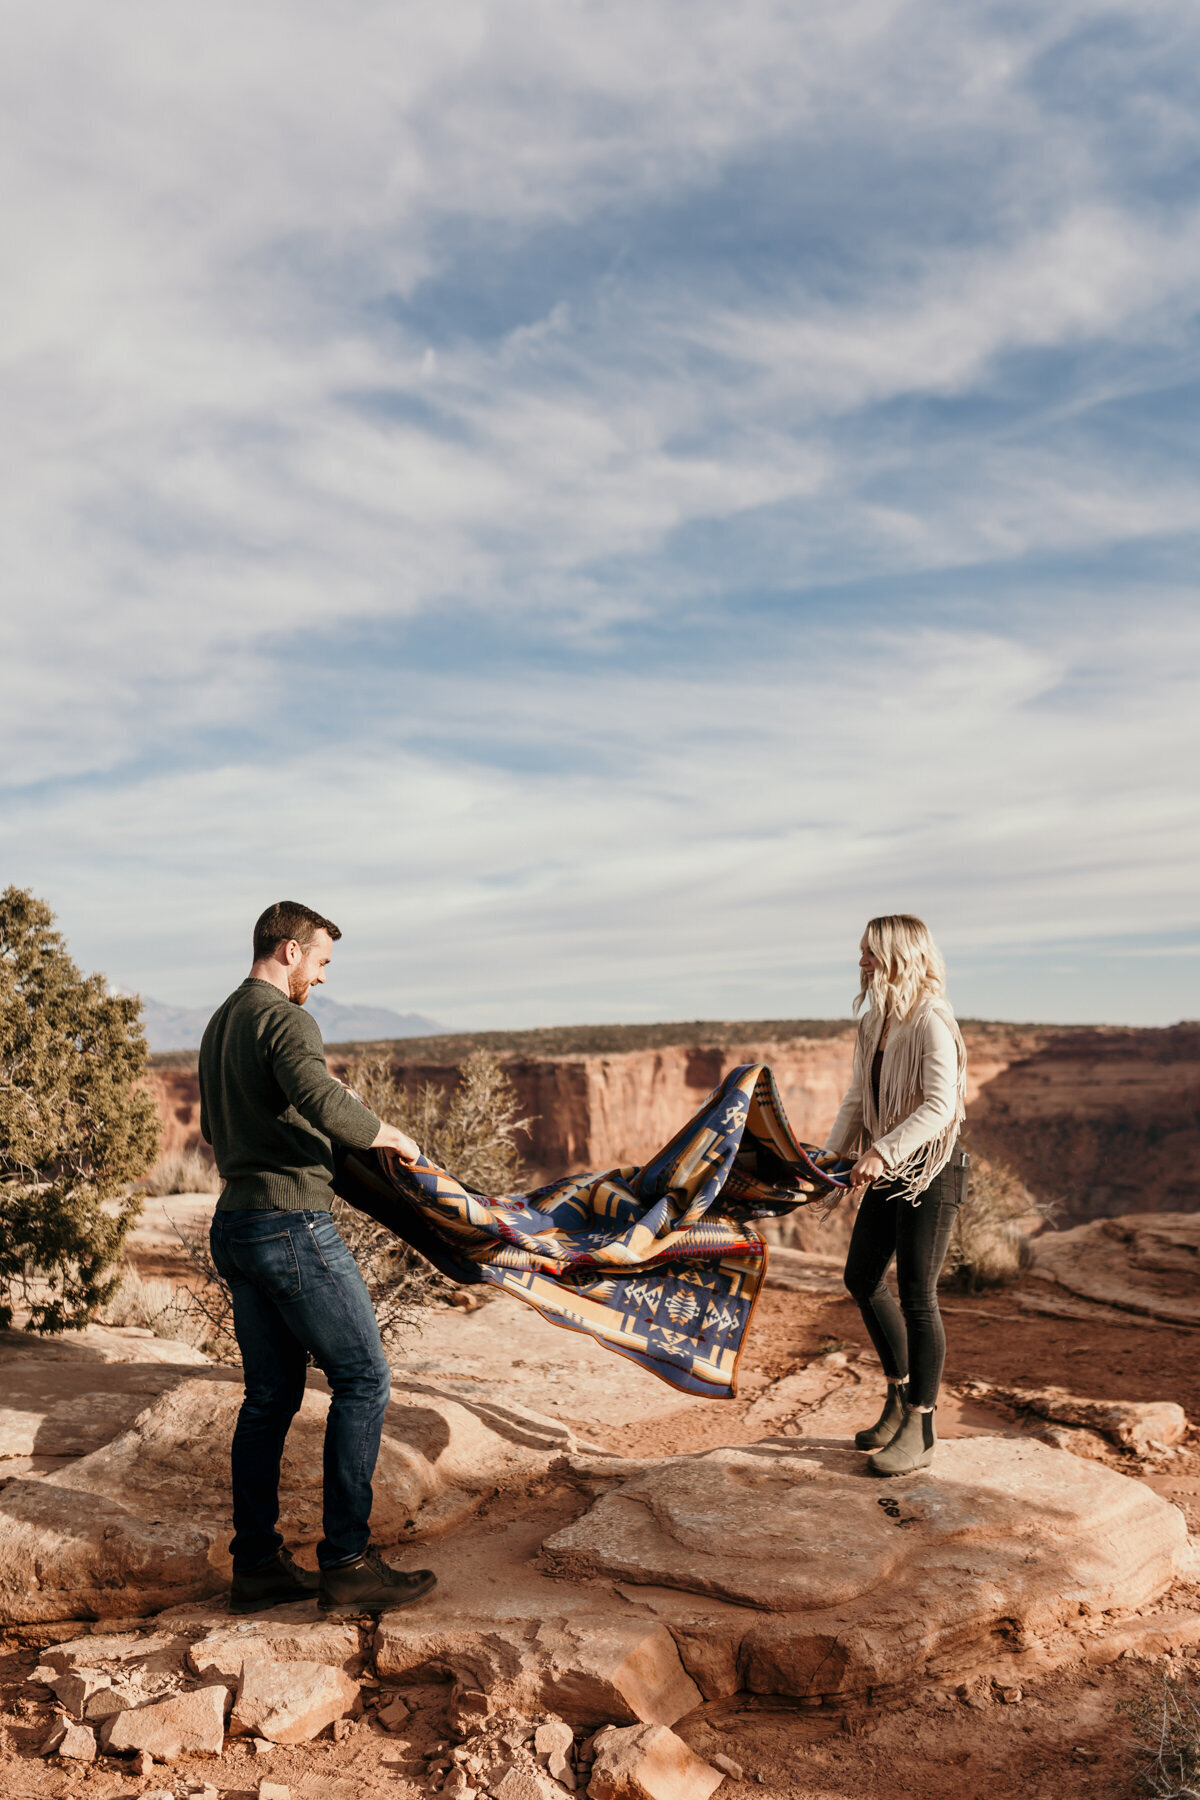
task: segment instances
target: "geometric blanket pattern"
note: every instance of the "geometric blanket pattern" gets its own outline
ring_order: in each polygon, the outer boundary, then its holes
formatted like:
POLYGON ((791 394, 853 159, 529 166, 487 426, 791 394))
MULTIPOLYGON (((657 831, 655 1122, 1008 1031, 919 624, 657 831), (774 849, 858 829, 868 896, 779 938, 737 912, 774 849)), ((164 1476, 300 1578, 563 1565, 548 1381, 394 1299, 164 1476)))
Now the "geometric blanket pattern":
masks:
POLYGON ((738 1362, 767 1267, 768 1248, 752 1220, 783 1215, 802 1205, 830 1201, 846 1190, 851 1162, 797 1143, 768 1066, 747 1064, 731 1071, 671 1142, 646 1164, 562 1178, 523 1195, 478 1195, 424 1158, 410 1169, 390 1150, 350 1152, 340 1156, 335 1186, 344 1199, 395 1231, 458 1282, 493 1284, 535 1308, 550 1322, 586 1335, 686 1392, 715 1399, 736 1395, 738 1362))

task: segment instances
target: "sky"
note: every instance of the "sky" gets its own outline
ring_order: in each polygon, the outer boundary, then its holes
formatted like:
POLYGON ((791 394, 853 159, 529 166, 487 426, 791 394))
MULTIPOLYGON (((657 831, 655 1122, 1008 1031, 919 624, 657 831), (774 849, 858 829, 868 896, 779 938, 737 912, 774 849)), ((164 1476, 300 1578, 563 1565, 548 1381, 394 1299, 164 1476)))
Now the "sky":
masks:
POLYGON ((943 947, 959 1012, 998 1019, 1159 1024, 1200 1015, 1200 12, 1182 0, 958 6, 921 0, 555 0, 442 0, 441 5, 15 2, 0 28, 4 204, 0 519, 5 573, 0 759, 0 876, 48 899, 78 961, 167 1004, 212 1003, 246 973, 251 922, 272 899, 302 899, 341 924, 330 994, 483 1029, 585 1021, 843 1016, 857 985, 857 939, 873 913, 918 911, 943 947))

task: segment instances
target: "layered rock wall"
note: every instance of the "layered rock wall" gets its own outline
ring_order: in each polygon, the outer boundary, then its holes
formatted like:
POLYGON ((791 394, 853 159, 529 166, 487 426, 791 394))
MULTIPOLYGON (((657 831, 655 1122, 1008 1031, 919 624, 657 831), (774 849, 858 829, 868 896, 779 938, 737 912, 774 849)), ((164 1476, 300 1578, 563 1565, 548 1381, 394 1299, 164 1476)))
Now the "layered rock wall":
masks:
MULTIPOLYGON (((963 1028, 969 1051, 968 1126, 971 1148, 1009 1162, 1038 1198, 1058 1202, 1063 1223, 1141 1211, 1200 1209, 1200 1025, 1156 1029, 1026 1027, 969 1023, 963 1028)), ((529 1124, 526 1155, 535 1178, 643 1161, 672 1136, 726 1072, 742 1062, 767 1062, 774 1070, 793 1128, 803 1141, 823 1142, 849 1076, 854 1038, 850 1025, 835 1035, 679 1045, 602 1054, 508 1055, 504 1060, 529 1124)), ((194 1069, 160 1066, 149 1077, 163 1119, 165 1152, 199 1143, 198 1089, 194 1069)), ((406 1086, 454 1083, 457 1047, 441 1060, 405 1061, 397 1044, 396 1074, 406 1086)), ((335 1049, 330 1060, 335 1070, 343 1066, 335 1049)))

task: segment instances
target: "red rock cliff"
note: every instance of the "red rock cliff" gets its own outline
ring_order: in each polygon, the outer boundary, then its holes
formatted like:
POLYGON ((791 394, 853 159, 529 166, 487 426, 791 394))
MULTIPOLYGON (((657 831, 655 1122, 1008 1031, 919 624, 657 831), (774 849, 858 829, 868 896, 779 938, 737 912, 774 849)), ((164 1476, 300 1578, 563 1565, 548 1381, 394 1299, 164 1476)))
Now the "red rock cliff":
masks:
MULTIPOLYGON (((1008 1161, 1037 1196, 1059 1202, 1064 1223, 1134 1211, 1200 1209, 1200 1025, 1183 1025, 1163 1030, 1027 1027, 967 1023, 963 1029, 969 1052, 968 1135, 973 1148, 1008 1161)), ((526 1159, 537 1180, 565 1172, 642 1161, 669 1138, 728 1069, 752 1060, 771 1064, 796 1134, 805 1141, 823 1142, 851 1070, 853 1039, 851 1027, 833 1036, 670 1046, 602 1054, 512 1055, 505 1058, 523 1113, 532 1116, 526 1159)), ((160 1066, 150 1077, 164 1123, 164 1152, 199 1142, 198 1090, 193 1070, 160 1066)), ((455 1080, 449 1059, 405 1062, 400 1043, 395 1068, 405 1085, 455 1080)))

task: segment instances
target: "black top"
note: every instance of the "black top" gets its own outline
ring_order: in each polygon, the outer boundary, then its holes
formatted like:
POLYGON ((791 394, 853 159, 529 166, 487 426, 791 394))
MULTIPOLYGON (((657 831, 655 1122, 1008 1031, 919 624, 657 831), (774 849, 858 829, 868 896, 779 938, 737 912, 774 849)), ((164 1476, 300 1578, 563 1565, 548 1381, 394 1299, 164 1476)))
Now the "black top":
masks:
POLYGON ((320 1030, 314 1018, 270 982, 249 976, 212 1016, 203 1035, 199 1059, 202 1136, 214 1147, 217 1166, 225 1184, 216 1210, 330 1210, 334 1160, 331 1140, 365 1150, 379 1132, 380 1120, 328 1072, 320 1030))

